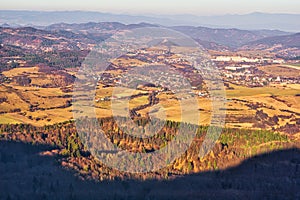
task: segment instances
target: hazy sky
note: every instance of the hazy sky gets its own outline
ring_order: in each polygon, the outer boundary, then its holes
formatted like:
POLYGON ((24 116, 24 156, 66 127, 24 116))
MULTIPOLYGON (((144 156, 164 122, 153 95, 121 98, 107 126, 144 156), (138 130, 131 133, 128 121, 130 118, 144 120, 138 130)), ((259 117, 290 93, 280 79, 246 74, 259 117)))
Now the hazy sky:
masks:
POLYGON ((204 15, 227 14, 241 14, 254 12, 283 13, 300 13, 300 0, 80 0, 14 0, 0 0, 0 9, 27 10, 88 10, 106 12, 119 13, 142 14, 187 14, 204 15))

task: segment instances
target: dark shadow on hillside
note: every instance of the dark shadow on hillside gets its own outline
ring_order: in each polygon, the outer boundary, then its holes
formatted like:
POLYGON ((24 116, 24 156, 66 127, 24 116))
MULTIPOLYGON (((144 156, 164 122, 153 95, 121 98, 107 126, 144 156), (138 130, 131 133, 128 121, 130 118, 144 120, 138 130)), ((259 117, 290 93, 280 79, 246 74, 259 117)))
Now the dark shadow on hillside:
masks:
POLYGON ((284 150, 258 156, 252 158, 244 162, 239 166, 223 171, 207 172, 179 177, 173 180, 159 181, 155 180, 143 181, 130 180, 126 181, 106 181, 102 182, 82 181, 71 171, 66 170, 60 166, 55 157, 41 156, 40 152, 51 149, 51 146, 34 146, 22 143, 4 141, 0 141, 0 199, 88 199, 185 199, 183 200, 192 199, 300 199, 300 150, 296 149, 284 150))

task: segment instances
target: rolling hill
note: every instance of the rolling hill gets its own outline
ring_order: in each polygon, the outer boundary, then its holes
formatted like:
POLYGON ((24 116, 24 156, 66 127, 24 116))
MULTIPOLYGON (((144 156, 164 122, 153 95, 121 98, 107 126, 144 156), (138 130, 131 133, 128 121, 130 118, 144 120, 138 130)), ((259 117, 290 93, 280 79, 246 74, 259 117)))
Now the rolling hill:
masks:
POLYGON ((280 36, 269 37, 261 39, 256 41, 250 42, 239 49, 246 50, 267 50, 273 52, 277 54, 277 56, 286 58, 291 59, 295 59, 300 57, 300 33, 296 33, 296 34, 280 36))

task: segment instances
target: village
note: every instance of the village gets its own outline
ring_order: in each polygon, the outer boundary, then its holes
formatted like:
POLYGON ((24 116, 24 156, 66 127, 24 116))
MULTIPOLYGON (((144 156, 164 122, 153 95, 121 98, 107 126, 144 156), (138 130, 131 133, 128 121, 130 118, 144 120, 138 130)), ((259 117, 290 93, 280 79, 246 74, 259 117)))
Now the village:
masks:
MULTIPOLYGON (((123 56, 110 66, 108 71, 104 73, 101 73, 101 77, 92 77, 98 80, 107 87, 114 87, 130 80, 122 78, 130 69, 134 69, 136 67, 161 65, 160 74, 161 79, 157 80, 152 81, 160 84, 151 86, 159 93, 167 91, 167 87, 162 87, 168 85, 176 80, 176 78, 179 84, 181 77, 185 77, 190 82, 191 96, 196 96, 205 98, 210 96, 205 85, 205 77, 202 76, 205 70, 200 71, 191 66, 188 61, 175 54, 170 52, 168 49, 163 50, 161 49, 154 48, 150 49, 142 49, 123 56), (169 66, 175 71, 173 72, 164 70, 164 65, 169 66), (109 72, 120 70, 123 72, 118 74, 109 72), (179 73, 174 73, 176 70, 179 73)), ((291 70, 298 71, 297 66, 293 69, 286 65, 284 60, 279 58, 271 58, 265 57, 257 58, 252 58, 237 56, 216 56, 211 60, 217 67, 219 73, 228 90, 232 89, 229 84, 244 86, 249 88, 271 86, 291 84, 300 84, 300 76, 287 76, 283 73, 279 75, 277 74, 267 73, 261 69, 265 67, 283 68, 288 71, 291 70)), ((114 96, 112 97, 104 97, 97 100, 107 101, 112 98, 117 99, 120 97, 114 96)), ((143 87, 138 87, 139 90, 143 90, 143 87)), ((146 82, 147 77, 145 77, 146 82)))

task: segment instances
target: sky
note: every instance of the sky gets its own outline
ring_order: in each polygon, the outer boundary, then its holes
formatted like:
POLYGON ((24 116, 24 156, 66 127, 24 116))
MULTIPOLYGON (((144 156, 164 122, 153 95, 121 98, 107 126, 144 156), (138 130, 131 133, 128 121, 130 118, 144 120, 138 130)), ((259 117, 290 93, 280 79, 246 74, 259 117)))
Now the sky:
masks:
POLYGON ((166 14, 166 15, 173 14, 190 14, 202 16, 205 15, 239 14, 245 14, 255 12, 278 13, 300 13, 300 0, 0 0, 1 10, 45 10, 49 11, 64 10, 77 10, 94 11, 115 13, 128 14, 157 14, 161 15, 166 14))

